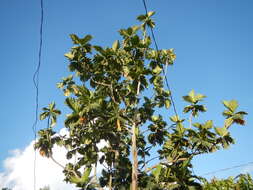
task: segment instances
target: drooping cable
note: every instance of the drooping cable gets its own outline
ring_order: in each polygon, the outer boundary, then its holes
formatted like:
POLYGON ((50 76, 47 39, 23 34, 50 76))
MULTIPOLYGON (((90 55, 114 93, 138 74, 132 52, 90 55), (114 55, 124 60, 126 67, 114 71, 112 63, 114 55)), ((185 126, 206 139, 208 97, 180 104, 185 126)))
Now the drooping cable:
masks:
MULTIPOLYGON (((39 99, 39 75, 41 64, 42 45, 43 41, 43 25, 44 13, 43 0, 40 0, 40 10, 41 15, 40 20, 39 41, 39 45, 38 60, 37 66, 33 76, 33 83, 36 91, 35 100, 35 120, 32 127, 34 135, 34 143, 36 142, 37 134, 38 113, 39 99)), ((33 184, 34 190, 36 190, 36 149, 34 152, 34 162, 33 175, 34 179, 33 180, 33 184)))
MULTIPOLYGON (((173 108, 175 115, 178 116, 177 112, 176 107, 172 93, 172 91, 167 78, 166 73, 164 70, 164 68, 162 68, 162 70, 164 75, 165 83, 167 87, 170 92, 170 98, 173 108)), ((159 50, 157 42, 155 36, 154 31, 152 27, 150 27, 151 33, 155 46, 155 47, 157 51, 159 50)), ((142 0, 146 14, 147 16, 148 12, 146 2, 145 0, 142 0)))

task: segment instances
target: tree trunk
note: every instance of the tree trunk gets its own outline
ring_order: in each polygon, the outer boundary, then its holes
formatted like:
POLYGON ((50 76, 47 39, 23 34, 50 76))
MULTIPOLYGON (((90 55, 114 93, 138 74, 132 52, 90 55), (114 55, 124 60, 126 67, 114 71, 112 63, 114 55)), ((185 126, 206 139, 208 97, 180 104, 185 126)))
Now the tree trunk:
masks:
POLYGON ((135 122, 132 127, 132 157, 133 161, 132 170, 132 183, 131 187, 132 186, 131 190, 137 190, 138 188, 138 159, 137 154, 136 137, 136 127, 135 122))
POLYGON ((109 190, 112 190, 112 174, 110 172, 109 181, 109 190))

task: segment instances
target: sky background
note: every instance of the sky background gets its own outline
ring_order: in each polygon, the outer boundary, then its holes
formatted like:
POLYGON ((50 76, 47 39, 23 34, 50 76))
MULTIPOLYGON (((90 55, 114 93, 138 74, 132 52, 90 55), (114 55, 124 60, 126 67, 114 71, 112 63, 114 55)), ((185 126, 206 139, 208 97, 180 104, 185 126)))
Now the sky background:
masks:
MULTIPOLYGON (((222 112, 223 107, 220 101, 234 99, 238 100, 241 109, 248 112, 246 126, 233 126, 231 131, 232 135, 236 140, 236 144, 231 146, 230 149, 194 158, 195 174, 202 174, 229 167, 246 163, 253 161, 252 145, 253 121, 252 117, 253 107, 253 100, 252 96, 253 90, 253 65, 253 28, 252 24, 253 16, 253 0, 176 0, 165 0, 155 1, 147 0, 148 9, 156 12, 154 19, 156 23, 155 34, 159 48, 164 49, 175 48, 177 58, 173 67, 169 67, 167 76, 170 83, 178 112, 182 111, 184 104, 181 97, 186 94, 192 89, 207 96, 205 103, 209 111, 204 115, 200 115, 202 120, 213 119, 216 126, 221 126, 223 122, 222 112)), ((33 139, 32 125, 35 117, 35 90, 32 79, 38 60, 40 13, 40 2, 32 0, 1 0, 0 9, 0 42, 1 68, 0 72, 1 92, 0 158, 0 183, 2 175, 9 175, 6 166, 6 159, 14 158, 16 154, 12 152, 17 149, 22 153, 28 147, 33 139)), ((63 102, 64 97, 61 91, 56 88, 56 83, 70 74, 67 68, 67 59, 63 56, 73 46, 68 35, 74 33, 81 36, 88 34, 95 36, 91 43, 104 46, 110 46, 119 36, 117 32, 119 29, 138 24, 136 16, 144 13, 144 8, 141 0, 130 0, 126 1, 112 0, 95 0, 91 1, 77 0, 72 1, 66 0, 44 0, 44 22, 42 60, 39 89, 39 109, 54 100, 59 108, 66 112, 63 102)), ((222 172, 216 173, 215 176, 220 177, 235 176, 241 172, 249 171, 252 175, 253 165, 222 172)), ((46 123, 40 122, 37 127, 39 129, 44 127, 46 123)), ((63 115, 60 120, 60 124, 57 129, 62 128, 63 115)), ((167 117, 173 115, 172 109, 167 113, 167 117)))

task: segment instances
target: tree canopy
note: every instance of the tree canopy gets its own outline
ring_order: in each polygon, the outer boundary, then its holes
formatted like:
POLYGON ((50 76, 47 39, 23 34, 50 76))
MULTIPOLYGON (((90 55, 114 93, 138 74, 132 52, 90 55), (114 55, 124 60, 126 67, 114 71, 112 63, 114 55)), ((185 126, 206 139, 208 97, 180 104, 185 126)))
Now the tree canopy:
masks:
POLYGON ((236 100, 222 101, 225 108, 222 114, 224 118, 224 124, 218 127, 212 119, 202 122, 195 122, 196 118, 208 110, 202 103, 206 96, 193 90, 183 97, 186 105, 181 114, 171 112, 171 91, 167 88, 165 75, 169 65, 173 65, 176 58, 174 49, 164 49, 158 50, 151 47, 152 41, 147 31, 148 28, 154 28, 155 24, 151 17, 155 12, 149 12, 136 18, 141 24, 118 30, 122 40, 116 40, 111 47, 103 47, 91 44, 92 35, 80 37, 74 34, 70 35, 74 45, 65 55, 69 62, 69 70, 74 74, 62 79, 57 85, 63 92, 66 97, 65 104, 71 110, 65 119, 65 127, 70 134, 63 136, 56 134, 54 126, 61 111, 55 108, 55 102, 44 108, 40 116, 41 120, 48 119, 48 126, 38 132, 39 138, 34 147, 39 150, 41 155, 52 159, 62 167, 65 175, 65 181, 73 184, 82 189, 97 189, 106 187, 110 189, 130 189, 134 190, 141 189, 151 190, 178 189, 210 189, 218 183, 224 183, 214 181, 203 186, 203 178, 193 173, 191 161, 197 155, 215 152, 220 149, 229 147, 234 141, 229 131, 233 124, 245 125, 244 117, 247 113, 243 111, 238 111, 238 104, 236 100), (66 157, 70 162, 63 166, 54 159, 52 148, 56 145, 65 147, 67 151, 66 157), (168 119, 163 117, 160 111, 165 109, 168 113, 168 119), (96 169, 99 163, 104 168, 100 174, 96 169), (102 142, 106 145, 100 149, 97 145, 102 142))

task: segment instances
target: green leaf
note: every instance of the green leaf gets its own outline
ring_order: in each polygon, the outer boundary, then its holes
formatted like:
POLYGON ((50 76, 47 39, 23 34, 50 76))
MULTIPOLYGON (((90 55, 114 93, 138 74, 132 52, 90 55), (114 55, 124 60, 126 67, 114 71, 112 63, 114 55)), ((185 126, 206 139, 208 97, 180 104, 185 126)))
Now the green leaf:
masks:
POLYGON ((238 102, 236 100, 233 100, 229 101, 223 101, 224 106, 232 112, 234 113, 238 106, 238 102))
POLYGON ((159 178, 162 168, 163 167, 159 164, 156 168, 156 169, 152 171, 153 176, 154 175, 156 182, 160 181, 159 180, 159 178))
POLYGON ((79 108, 78 104, 74 98, 66 98, 65 103, 69 108, 75 112, 76 112, 80 111, 77 109, 79 108))
POLYGON ((169 90, 165 90, 164 92, 164 96, 167 97, 171 96, 171 92, 169 90))
POLYGON ((90 173, 91 173, 92 168, 90 166, 89 168, 85 168, 84 174, 83 175, 81 179, 82 181, 82 183, 88 183, 90 173))
POLYGON ((160 116, 155 116, 154 114, 151 118, 151 119, 153 122, 158 121, 159 117, 160 116))
POLYGON ((70 34, 70 36, 74 44, 85 45, 92 39, 92 36, 91 35, 87 35, 83 38, 79 38, 78 36, 74 34, 70 34))
POLYGON ((74 56, 71 52, 64 54, 64 56, 71 60, 75 57, 74 56))
POLYGON ((53 103, 50 103, 48 107, 49 107, 49 110, 53 110, 55 107, 55 102, 51 102, 53 103))
POLYGON ((237 113, 232 116, 233 122, 238 123, 236 124, 244 125, 245 124, 244 115, 243 114, 239 114, 237 113))
POLYGON ((245 115, 248 115, 248 113, 243 111, 240 111, 235 114, 245 115))
POLYGON ((223 137, 227 135, 228 133, 227 128, 225 127, 221 127, 223 128, 215 128, 216 133, 220 136, 223 137))
POLYGON ((213 126, 213 121, 212 120, 208 120, 208 122, 207 120, 203 127, 206 129, 211 129, 213 126))
POLYGON ((91 167, 89 168, 85 168, 84 175, 83 173, 82 177, 72 176, 70 178, 70 182, 71 182, 78 185, 85 185, 89 183, 90 179, 89 180, 89 176, 91 172, 92 167, 91 169, 91 167))
POLYGON ((40 120, 43 120, 48 117, 49 113, 47 112, 42 112, 44 113, 40 114, 40 120))
POLYGON ((183 113, 187 113, 192 110, 193 110, 194 107, 192 105, 188 105, 190 106, 186 106, 183 110, 183 113))
POLYGON ((141 22, 145 20, 146 19, 146 15, 139 15, 137 18, 137 20, 141 21, 141 22))
POLYGON ((150 17, 154 15, 156 13, 153 11, 151 11, 147 13, 148 17, 150 17))
POLYGON ((195 101, 194 97, 195 95, 194 90, 191 90, 188 95, 184 96, 183 97, 184 100, 190 103, 194 103, 195 101))
POLYGON ((182 123, 178 123, 176 128, 178 132, 179 131, 182 135, 185 131, 185 129, 183 124, 182 123))
POLYGON ((150 19, 146 21, 146 23, 150 28, 154 28, 155 26, 155 24, 152 19, 150 19))
POLYGON ((112 48, 114 51, 115 51, 120 48, 120 45, 119 40, 117 40, 113 43, 112 48))
POLYGON ((207 96, 200 94, 196 94, 196 96, 194 90, 191 90, 187 96, 183 96, 183 99, 188 102, 194 104, 195 104, 199 101, 200 101, 207 96))
POLYGON ((57 88, 58 88, 62 89, 64 86, 63 82, 59 82, 58 84, 57 82, 57 88))
POLYGON ((229 110, 226 110, 221 114, 226 117, 231 117, 233 114, 234 113, 229 110))
POLYGON ((84 45, 88 43, 92 38, 92 36, 90 35, 86 35, 84 38, 80 39, 82 45, 84 45))
POLYGON ((133 33, 136 33, 140 28, 140 26, 132 26, 133 33))
POLYGON ((78 36, 74 34, 70 34, 70 36, 74 44, 79 44, 79 40, 78 36))
POLYGON ((50 126, 52 127, 56 125, 56 118, 57 117, 53 116, 51 118, 50 126))
POLYGON ((195 96, 195 91, 193 90, 191 90, 188 95, 188 96, 194 100, 195 96))
POLYGON ((69 89, 64 89, 64 95, 66 96, 70 96, 71 93, 69 89))
POLYGON ((162 70, 162 68, 157 65, 152 71, 154 74, 160 74, 162 70))
POLYGON ((195 97, 195 98, 197 101, 201 101, 202 99, 206 97, 205 95, 201 94, 197 94, 195 97))
POLYGON ((170 118, 171 121, 176 123, 176 122, 180 121, 178 116, 176 115, 175 115, 171 117, 170 118))
POLYGON ((202 125, 201 124, 196 122, 197 123, 193 123, 192 125, 197 128, 201 129, 202 125))
POLYGON ((165 106, 168 110, 169 109, 171 105, 171 101, 167 99, 165 101, 165 106))
POLYGON ((104 50, 102 47, 98 46, 93 46, 94 49, 103 55, 105 51, 104 50))
POLYGON ((229 128, 233 123, 233 118, 229 117, 231 118, 226 119, 225 122, 225 128, 229 128))

